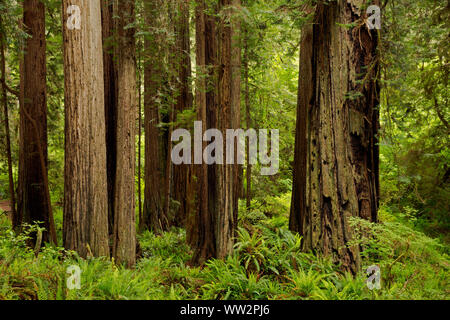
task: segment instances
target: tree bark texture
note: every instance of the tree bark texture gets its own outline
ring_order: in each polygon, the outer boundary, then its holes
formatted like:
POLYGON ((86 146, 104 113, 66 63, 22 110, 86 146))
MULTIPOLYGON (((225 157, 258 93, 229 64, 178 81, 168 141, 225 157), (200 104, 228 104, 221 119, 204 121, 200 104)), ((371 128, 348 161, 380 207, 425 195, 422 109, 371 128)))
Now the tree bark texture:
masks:
POLYGON ((352 0, 340 0, 329 3, 319 2, 316 8, 314 25, 306 27, 303 32, 301 50, 298 114, 295 157, 294 180, 290 225, 291 230, 299 232, 303 237, 303 245, 305 250, 332 256, 334 260, 353 273, 357 272, 360 266, 359 250, 357 246, 348 247, 348 243, 352 238, 352 230, 349 225, 349 217, 358 217, 372 221, 377 221, 378 193, 378 149, 376 136, 379 126, 378 122, 379 88, 376 77, 379 64, 377 54, 378 32, 368 30, 364 22, 364 10, 360 6, 360 1, 352 0), (355 27, 347 28, 341 25, 355 23, 355 27))
POLYGON ((102 43, 101 8, 100 0, 63 0, 63 31, 64 53, 65 89, 65 171, 63 240, 65 249, 77 251, 81 257, 86 257, 91 254, 95 256, 109 256, 108 233, 108 205, 106 165, 104 87, 102 43), (81 14, 81 20, 80 29, 70 29, 65 25, 69 16, 66 9, 71 5, 79 6, 81 14))

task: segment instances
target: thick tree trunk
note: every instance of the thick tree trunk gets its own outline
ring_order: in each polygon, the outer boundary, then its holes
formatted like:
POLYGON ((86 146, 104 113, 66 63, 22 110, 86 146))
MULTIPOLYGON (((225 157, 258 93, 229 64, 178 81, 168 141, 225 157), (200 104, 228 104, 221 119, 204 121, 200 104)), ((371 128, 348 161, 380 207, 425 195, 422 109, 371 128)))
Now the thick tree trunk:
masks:
POLYGON ((117 147, 116 141, 117 137, 117 65, 114 61, 114 37, 113 3, 109 0, 101 0, 102 18, 103 57, 103 64, 105 111, 106 144, 107 162, 107 180, 108 202, 108 211, 109 232, 112 236, 114 223, 114 192, 116 169, 117 147))
POLYGON ((116 171, 114 194, 114 234, 113 255, 117 263, 123 263, 130 267, 135 264, 136 256, 135 200, 135 148, 137 107, 136 84, 136 63, 135 28, 128 26, 135 22, 135 0, 115 0, 114 7, 117 39, 116 37, 117 46, 115 48, 117 62, 117 150, 116 171))
POLYGON ((378 191, 378 150, 376 138, 378 123, 379 88, 376 78, 378 68, 377 49, 378 37, 376 31, 369 31, 363 22, 363 9, 358 7, 359 1, 350 1, 341 0, 325 4, 321 2, 316 6, 315 24, 304 29, 301 50, 298 115, 295 156, 294 181, 290 228, 304 236, 303 249, 330 255, 346 269, 354 273, 358 271, 360 262, 358 247, 346 246, 352 238, 352 231, 349 225, 349 217, 359 217, 372 221, 377 221, 378 191), (349 29, 341 25, 355 23, 356 27, 349 29))
POLYGON ((145 174, 144 179, 145 183, 144 196, 143 219, 140 223, 140 229, 146 227, 158 233, 168 229, 169 222, 164 210, 163 193, 165 165, 161 133, 159 128, 160 118, 158 103, 158 92, 163 80, 164 68, 163 52, 160 46, 160 39, 153 30, 159 27, 158 19, 159 11, 163 4, 159 1, 147 1, 145 4, 145 20, 150 30, 150 34, 145 36, 144 47, 145 47, 144 84, 145 89, 144 94, 144 119, 145 141, 145 174))
POLYGON ((109 256, 108 233, 108 206, 106 169, 105 120, 103 70, 102 41, 101 10, 100 0, 63 0, 63 28, 64 50, 65 92, 65 187, 63 236, 65 249, 76 250, 83 258, 92 253, 95 256, 109 256), (78 5, 81 13, 81 20, 80 29, 69 29, 66 24, 69 17, 67 10, 70 5, 78 5))
MULTIPOLYGON (((192 94, 190 88, 191 69, 190 48, 189 19, 189 0, 177 0, 177 16, 175 20, 176 52, 175 63, 177 74, 176 88, 175 123, 179 113, 192 108, 192 94)), ((190 203, 191 199, 189 197, 191 193, 191 170, 190 165, 183 164, 173 166, 173 199, 179 203, 172 224, 180 227, 185 225, 186 218, 189 210, 192 206, 190 203)))
POLYGON ((56 243, 56 232, 54 226, 48 187, 47 158, 47 117, 46 94, 46 51, 45 28, 45 6, 40 0, 24 0, 23 5, 23 23, 24 31, 31 35, 25 40, 24 55, 21 63, 20 108, 20 151, 18 192, 18 209, 19 223, 25 223, 42 222, 46 230, 43 234, 43 241, 51 241, 56 243))

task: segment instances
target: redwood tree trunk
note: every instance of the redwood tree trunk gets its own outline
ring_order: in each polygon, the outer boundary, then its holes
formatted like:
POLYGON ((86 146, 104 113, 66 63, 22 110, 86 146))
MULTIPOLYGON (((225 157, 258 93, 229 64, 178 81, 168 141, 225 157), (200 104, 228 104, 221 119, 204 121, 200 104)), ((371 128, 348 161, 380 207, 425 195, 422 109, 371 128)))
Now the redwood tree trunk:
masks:
MULTIPOLYGON (((224 146, 223 150, 226 150, 226 130, 234 127, 235 121, 233 114, 232 101, 232 36, 232 28, 229 21, 231 0, 219 0, 219 7, 221 11, 221 16, 218 27, 218 51, 219 55, 218 74, 218 98, 217 127, 223 134, 224 146)), ((215 214, 216 254, 217 258, 224 258, 231 253, 233 246, 233 240, 236 224, 235 219, 237 215, 234 213, 235 201, 234 173, 237 165, 233 164, 225 164, 226 156, 224 156, 224 164, 216 164, 216 185, 217 197, 215 203, 215 214)))
POLYGON ((115 0, 114 7, 117 39, 115 48, 117 63, 117 149, 116 168, 114 195, 114 234, 113 255, 117 263, 123 263, 130 267, 135 264, 136 256, 135 200, 135 149, 137 106, 136 83, 136 61, 135 28, 130 26, 135 20, 135 0, 115 0))
POLYGON ((320 2, 316 7, 314 27, 308 26, 303 32, 300 67, 298 116, 295 157, 294 180, 290 228, 304 236, 303 249, 330 255, 346 269, 354 273, 358 271, 360 262, 358 246, 346 246, 352 238, 352 230, 349 225, 349 217, 358 217, 372 221, 377 221, 378 191, 378 150, 376 136, 378 125, 379 88, 376 78, 378 68, 377 47, 378 38, 376 31, 369 31, 362 21, 364 9, 358 7, 359 1, 339 1, 326 3, 320 2), (348 29, 341 25, 354 23, 358 26, 348 29))
POLYGON ((46 230, 43 234, 43 241, 51 241, 56 243, 56 234, 52 214, 48 187, 47 158, 47 117, 46 94, 46 51, 45 28, 45 6, 40 0, 24 0, 23 5, 23 28, 30 36, 26 38, 25 43, 23 60, 21 64, 20 107, 19 180, 18 185, 18 223, 25 223, 42 222, 46 230))
POLYGON ((101 0, 102 18, 103 59, 104 92, 105 106, 105 122, 106 136, 107 180, 108 202, 109 203, 108 210, 109 233, 113 234, 114 218, 114 191, 116 171, 117 145, 117 92, 117 63, 114 62, 114 38, 113 3, 109 0, 101 0))
POLYGON ((65 184, 63 237, 65 249, 76 250, 83 258, 91 254, 95 256, 109 256, 108 233, 108 206, 106 164, 104 91, 103 72, 101 10, 100 0, 63 0, 63 29, 64 51, 65 91, 65 184), (71 5, 79 6, 81 14, 81 29, 70 30, 65 24, 68 18, 67 9, 71 5))
MULTIPOLYGON (((200 0, 196 5, 195 14, 196 18, 196 62, 197 66, 196 93, 196 100, 197 120, 202 121, 202 131, 204 132, 209 128, 216 128, 216 86, 215 67, 217 56, 216 49, 215 18, 205 13, 207 9, 212 10, 216 9, 207 6, 204 0, 200 0)), ((194 249, 194 254, 192 260, 193 264, 201 264, 210 258, 215 257, 216 253, 214 204, 216 199, 215 176, 215 165, 207 165, 203 160, 201 165, 195 165, 195 170, 197 178, 197 212, 190 217, 187 226, 187 241, 194 249)), ((206 143, 202 142, 202 151, 206 147, 206 143)))
POLYGON ((140 223, 140 229, 146 227, 158 233, 167 230, 169 226, 169 222, 164 210, 163 193, 165 165, 162 139, 159 128, 160 118, 158 99, 158 92, 163 80, 164 67, 163 51, 160 47, 160 39, 152 29, 159 28, 158 19, 159 11, 162 5, 162 1, 147 1, 144 8, 145 20, 150 32, 145 38, 144 43, 144 62, 144 119, 145 141, 145 158, 144 179, 145 183, 144 196, 143 219, 140 223))
MULTIPOLYGON (((5 143, 7 156, 8 168, 9 187, 10 199, 10 203, 12 218, 12 224, 13 230, 18 230, 19 224, 18 217, 16 209, 16 202, 15 193, 12 164, 11 142, 10 135, 7 92, 6 85, 6 56, 5 51, 6 37, 6 33, 3 31, 4 29, 2 17, 0 17, 0 68, 2 83, 0 83, 1 89, 2 87, 1 93, 4 117, 5 127, 5 143)), ((0 4, 3 4, 1 0, 0 4)))
MULTIPOLYGON (((177 0, 177 18, 175 19, 176 53, 175 62, 176 70, 178 75, 176 85, 177 90, 176 94, 175 117, 175 123, 179 113, 192 108, 192 96, 189 83, 191 76, 190 41, 189 24, 189 0, 177 0)), ((173 165, 173 197, 179 204, 173 220, 173 225, 181 227, 185 225, 185 221, 189 210, 192 206, 191 202, 191 166, 187 164, 173 165)))
MULTIPOLYGON (((231 104, 232 124, 230 128, 239 129, 241 121, 241 21, 240 16, 241 4, 241 0, 232 0, 231 3, 233 7, 231 14, 232 14, 231 21, 231 91, 231 104)), ((233 170, 233 178, 232 182, 233 188, 233 229, 237 232, 238 205, 242 187, 242 165, 237 164, 238 155, 235 151, 233 170)), ((237 150, 237 144, 239 143, 236 138, 234 145, 234 150, 237 150)))
MULTIPOLYGON (((248 36, 248 31, 246 28, 245 32, 244 57, 244 64, 245 98, 246 122, 247 130, 251 128, 250 102, 249 81, 249 59, 248 36)), ((248 142, 246 145, 246 207, 249 211, 251 204, 251 178, 252 166, 250 162, 250 145, 248 142)))

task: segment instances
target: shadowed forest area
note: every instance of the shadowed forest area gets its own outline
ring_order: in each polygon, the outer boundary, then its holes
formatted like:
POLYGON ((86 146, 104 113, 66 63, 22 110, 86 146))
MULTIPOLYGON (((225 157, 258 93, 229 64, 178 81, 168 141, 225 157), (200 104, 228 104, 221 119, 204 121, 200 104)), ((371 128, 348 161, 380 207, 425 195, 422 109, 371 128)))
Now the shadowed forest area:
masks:
POLYGON ((326 300, 415 299, 446 300, 450 299, 450 142, 449 73, 450 1, 444 0, 15 0, 0 0, 0 300, 326 300))

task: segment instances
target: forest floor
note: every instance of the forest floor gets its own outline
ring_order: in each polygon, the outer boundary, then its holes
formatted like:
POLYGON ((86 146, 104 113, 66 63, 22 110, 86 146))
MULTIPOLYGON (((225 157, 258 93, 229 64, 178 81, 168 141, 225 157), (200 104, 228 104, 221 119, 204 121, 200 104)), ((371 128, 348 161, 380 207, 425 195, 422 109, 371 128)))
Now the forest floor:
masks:
MULTIPOLYGON (((240 228, 234 254, 224 260, 211 260, 202 267, 190 267, 189 262, 192 252, 185 242, 185 232, 181 229, 173 229, 159 237, 148 231, 138 236, 143 252, 134 270, 126 269, 105 258, 80 259, 74 252, 68 252, 59 247, 45 246, 37 256, 25 245, 27 234, 16 236, 11 230, 9 219, 0 213, 0 299, 208 299, 450 299, 449 273, 450 269, 449 246, 418 231, 382 208, 380 212, 380 224, 373 224, 355 219, 352 223, 362 236, 354 240, 365 249, 362 255, 363 269, 357 276, 344 273, 328 259, 301 252, 300 248, 301 238, 287 229, 290 193, 277 197, 268 197, 264 203, 253 202, 251 211, 240 206, 240 228), (378 265, 381 270, 381 290, 368 290, 364 269, 371 265, 378 265), (81 289, 67 289, 67 268, 73 265, 79 266, 81 273, 81 289)), ((61 227, 61 211, 56 210, 57 227, 61 227)))

